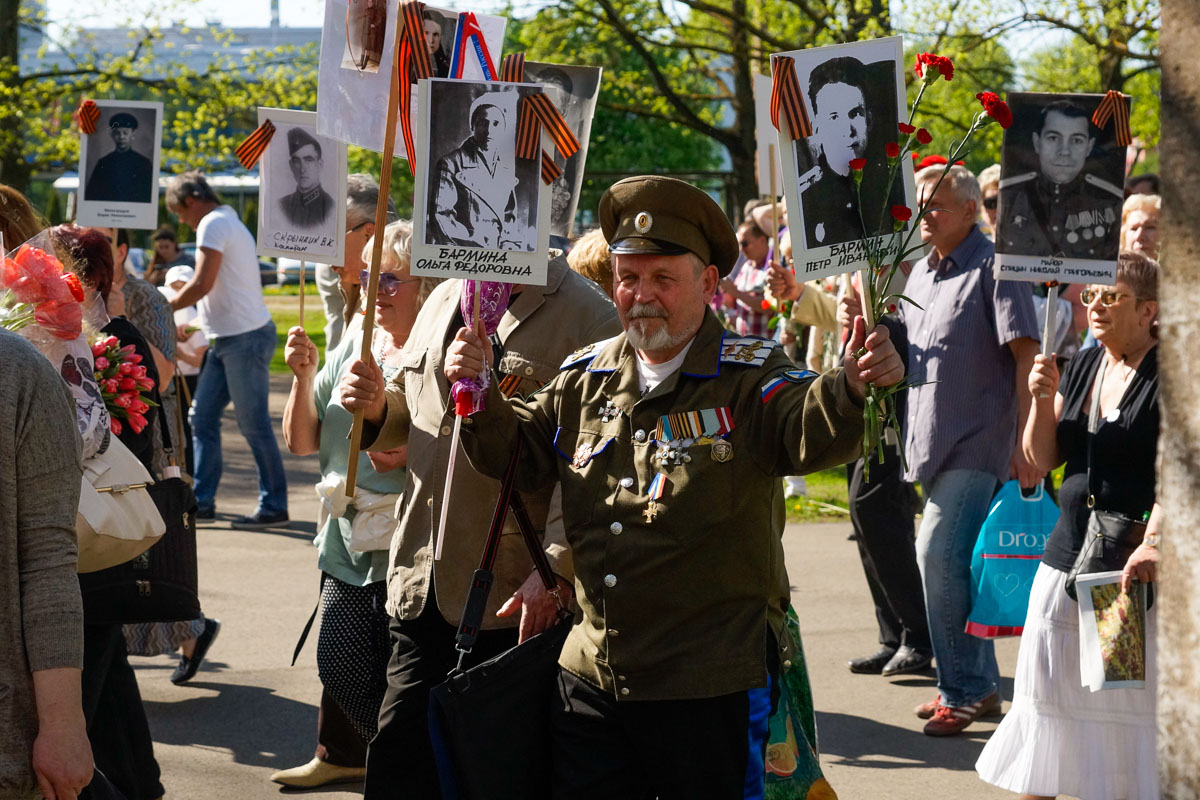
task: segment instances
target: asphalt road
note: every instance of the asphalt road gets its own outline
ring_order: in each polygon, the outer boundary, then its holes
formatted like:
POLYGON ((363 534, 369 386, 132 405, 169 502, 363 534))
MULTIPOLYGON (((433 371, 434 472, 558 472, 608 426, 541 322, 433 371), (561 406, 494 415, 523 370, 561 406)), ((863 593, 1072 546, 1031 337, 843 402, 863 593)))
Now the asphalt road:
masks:
MULTIPOLYGON (((253 461, 230 416, 225 427, 225 476, 218 498, 218 521, 199 530, 201 596, 205 614, 222 620, 223 628, 198 676, 186 686, 176 687, 167 680, 175 661, 166 657, 133 658, 169 800, 227 798, 234 800, 277 798, 284 791, 268 780, 272 771, 305 763, 313 753, 319 684, 315 661, 315 630, 296 665, 289 666, 294 645, 317 599, 318 581, 312 538, 316 513, 316 459, 290 457, 279 438, 289 476, 292 523, 285 528, 256 532, 231 530, 228 520, 253 510, 256 493, 253 461)), ((827 778, 843 800, 1013 797, 978 781, 972 766, 996 722, 978 722, 958 737, 936 739, 924 736, 911 708, 936 694, 932 674, 887 679, 850 674, 846 661, 877 649, 874 616, 848 522, 789 526, 784 536, 794 601, 800 620, 818 714, 821 761, 827 778)), ((1018 641, 1010 639, 997 644, 1006 697, 1010 696, 1018 641)), ((272 405, 276 420, 280 418, 289 380, 274 377, 272 405)), ((312 793, 329 798, 359 797, 361 788, 351 785, 312 793)))

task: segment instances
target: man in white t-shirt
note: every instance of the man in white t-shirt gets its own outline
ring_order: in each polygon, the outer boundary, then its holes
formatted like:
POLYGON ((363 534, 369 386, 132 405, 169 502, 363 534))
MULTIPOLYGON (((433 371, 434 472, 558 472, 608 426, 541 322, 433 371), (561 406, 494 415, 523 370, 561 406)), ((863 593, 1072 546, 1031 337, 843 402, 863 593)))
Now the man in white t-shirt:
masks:
POLYGON ((255 513, 233 520, 237 527, 265 528, 289 521, 286 476, 268 410, 269 365, 277 345, 276 328, 263 299, 254 238, 231 207, 223 204, 198 171, 172 177, 166 189, 166 209, 197 231, 197 251, 194 275, 170 303, 175 310, 197 304, 200 325, 211 346, 199 379, 190 413, 195 453, 195 492, 199 506, 197 519, 215 519, 215 498, 222 471, 220 424, 225 407, 233 400, 238 424, 252 451, 258 472, 259 498, 255 513))

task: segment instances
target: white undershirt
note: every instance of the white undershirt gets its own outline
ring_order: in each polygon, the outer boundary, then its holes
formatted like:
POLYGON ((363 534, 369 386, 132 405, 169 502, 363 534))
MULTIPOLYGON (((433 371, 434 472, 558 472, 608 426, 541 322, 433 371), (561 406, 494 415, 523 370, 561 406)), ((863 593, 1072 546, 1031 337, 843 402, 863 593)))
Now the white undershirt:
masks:
POLYGON ((644 395, 661 383, 674 372, 679 369, 694 340, 694 336, 676 356, 666 362, 658 364, 652 364, 647 362, 635 352, 638 374, 639 389, 644 395))

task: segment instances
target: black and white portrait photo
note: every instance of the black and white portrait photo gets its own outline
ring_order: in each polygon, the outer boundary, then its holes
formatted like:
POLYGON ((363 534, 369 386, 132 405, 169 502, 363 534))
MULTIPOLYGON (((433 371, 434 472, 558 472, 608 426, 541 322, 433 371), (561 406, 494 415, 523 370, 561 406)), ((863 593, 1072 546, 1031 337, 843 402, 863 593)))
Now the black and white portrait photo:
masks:
POLYGON ((346 147, 340 142, 315 133, 316 113, 272 108, 259 108, 259 125, 269 119, 275 127, 275 132, 259 162, 260 181, 258 247, 259 255, 282 255, 313 262, 336 263, 341 260, 344 237, 345 202, 337 199, 345 197, 346 165, 346 147))
MULTIPOLYGON (((316 134, 381 153, 384 149, 385 124, 393 66, 398 0, 326 0, 318 77, 316 134), (380 37, 377 49, 374 37, 380 37)), ((452 69, 452 51, 458 19, 455 11, 426 6, 423 17, 423 38, 432 55, 435 75, 448 77, 452 69)), ((507 19, 501 16, 476 14, 486 47, 494 58, 500 58, 507 19)), ((472 62, 475 47, 468 47, 469 53, 464 63, 463 78, 483 79, 477 60, 472 62)), ((397 145, 395 155, 402 159, 407 157, 400 122, 397 118, 395 132, 397 145)), ((411 86, 411 123, 415 129, 419 119, 416 84, 411 86)))
POLYGON ((430 161, 434 166, 427 192, 427 243, 531 252, 536 246, 537 201, 540 187, 540 162, 536 159, 517 159, 515 149, 519 88, 515 85, 488 86, 480 83, 432 82, 431 87, 433 105, 430 126, 430 161))
MULTIPOLYGON (((905 113, 904 66, 900 37, 887 38, 779 54, 794 58, 796 75, 812 126, 811 136, 790 142, 780 137, 779 152, 782 164, 792 238, 797 263, 803 257, 816 264, 833 253, 830 249, 893 233, 893 219, 889 212, 892 205, 915 206, 911 163, 901 163, 891 191, 887 192, 888 169, 885 145, 902 139, 897 126, 905 113), (866 160, 861 185, 861 206, 856 194, 850 162, 859 158, 866 160)), ((836 258, 828 268, 816 266, 804 277, 819 278, 818 269, 834 275, 856 267, 847 262, 839 265, 836 258)))
MULTIPOLYGON (((482 279, 534 283, 539 272, 543 277, 549 236, 550 192, 541 179, 540 156, 524 159, 516 154, 517 116, 520 98, 543 91, 537 84, 434 79, 419 83, 421 118, 418 129, 416 189, 414 199, 414 275, 437 275, 441 277, 464 277, 454 270, 473 266, 465 271, 482 279), (485 264, 496 276, 478 275, 478 266, 485 264), (453 263, 435 263, 434 254, 443 259, 453 253, 453 263)), ((543 131, 543 145, 550 141, 543 131)))
POLYGON ((1126 149, 1116 143, 1112 124, 1105 129, 1096 128, 1091 119, 1103 95, 1010 93, 1007 101, 1013 113, 1013 123, 1005 132, 1002 148, 996 245, 997 277, 1038 281, 1053 280, 1101 282, 1114 271, 1119 246, 1126 149))
POLYGON ((96 100, 100 115, 94 134, 81 134, 79 212, 80 224, 133 228, 154 228, 156 224, 162 112, 162 103, 96 100))
POLYGON ((601 68, 564 65, 536 62, 525 62, 525 77, 528 82, 541 84, 547 88, 547 93, 580 143, 579 151, 566 161, 552 152, 563 172, 551 185, 551 234, 566 238, 570 237, 582 187, 592 120, 600 86, 601 68))
POLYGON ((390 20, 387 0, 349 0, 344 41, 345 45, 341 63, 341 68, 372 73, 378 73, 383 55, 385 39, 390 20))

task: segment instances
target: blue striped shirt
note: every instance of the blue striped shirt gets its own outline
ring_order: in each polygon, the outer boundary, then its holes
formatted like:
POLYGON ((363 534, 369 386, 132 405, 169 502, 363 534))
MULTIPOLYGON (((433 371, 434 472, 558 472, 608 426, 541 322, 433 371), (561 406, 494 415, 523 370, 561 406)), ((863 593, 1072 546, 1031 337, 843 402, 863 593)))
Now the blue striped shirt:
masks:
POLYGON ((993 279, 994 244, 976 228, 948 255, 939 259, 935 252, 915 264, 904 293, 916 303, 902 302, 900 311, 909 339, 909 373, 915 383, 929 382, 909 389, 905 441, 909 480, 920 480, 927 484, 937 475, 950 469, 971 469, 992 473, 1001 482, 1007 480, 1017 432, 1016 362, 1007 343, 1025 337, 1038 339, 1039 333, 1028 283, 993 279))

